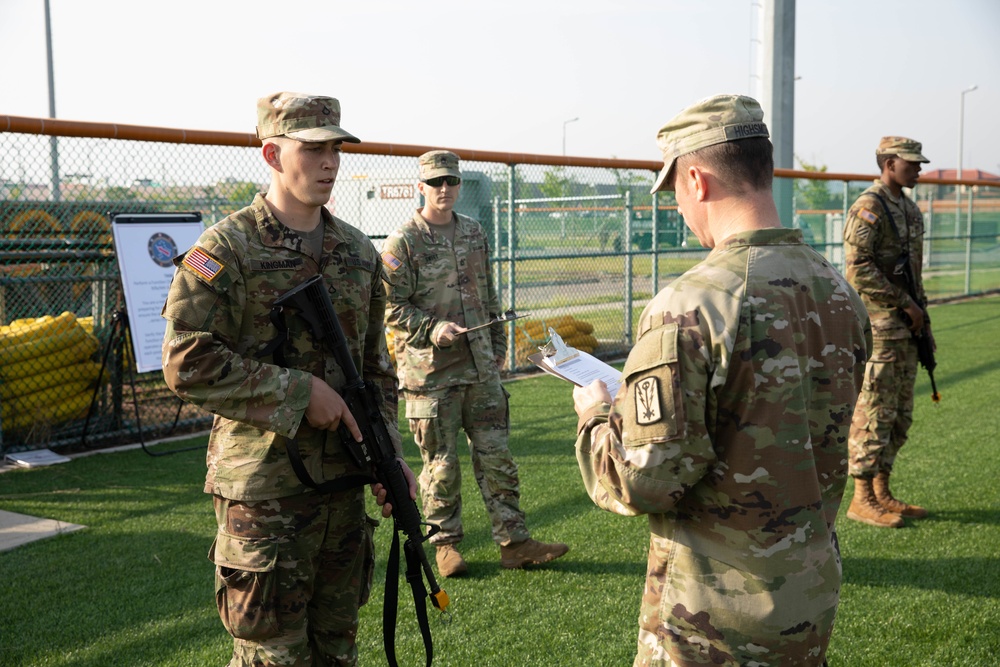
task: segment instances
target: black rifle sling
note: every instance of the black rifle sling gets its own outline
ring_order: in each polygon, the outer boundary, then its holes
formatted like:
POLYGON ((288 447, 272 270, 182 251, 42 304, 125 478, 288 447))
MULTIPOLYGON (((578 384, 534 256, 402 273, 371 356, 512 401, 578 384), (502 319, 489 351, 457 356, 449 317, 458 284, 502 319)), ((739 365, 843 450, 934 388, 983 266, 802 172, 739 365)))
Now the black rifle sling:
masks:
POLYGON ((271 355, 276 365, 283 367, 287 367, 284 357, 282 347, 284 343, 288 340, 288 330, 283 315, 283 309, 279 307, 272 307, 269 316, 270 321, 277 331, 276 335, 272 340, 268 342, 264 348, 255 355, 258 359, 266 356, 271 355))
POLYGON ((880 194, 873 192, 867 194, 869 194, 877 199, 882 209, 889 219, 890 224, 900 243, 905 244, 905 253, 909 260, 909 237, 904 241, 895 222, 894 217, 885 200, 880 194))
MULTIPOLYGON (((395 630, 397 623, 399 564, 400 559, 399 546, 399 531, 394 521, 393 536, 386 568, 386 586, 383 609, 383 642, 388 664, 392 667, 398 667, 395 651, 395 630)), ((433 647, 426 607, 427 592, 423 582, 419 557, 414 549, 423 548, 407 540, 403 547, 406 560, 406 578, 411 588, 418 622, 425 648, 426 667, 431 667, 433 656, 433 647)))
MULTIPOLYGON (((359 475, 349 475, 333 480, 326 481, 321 484, 315 482, 305 467, 298 445, 297 438, 290 438, 286 444, 286 449, 291 466, 298 480, 305 486, 323 493, 331 493, 344 491, 371 483, 375 481, 371 476, 359 475)), ((289 342, 288 330, 282 307, 272 307, 268 317, 277 331, 275 338, 268 342, 265 347, 256 354, 257 358, 271 356, 275 364, 282 367, 288 367, 283 353, 283 345, 289 342)))
POLYGON ((302 484, 321 493, 334 493, 360 487, 375 482, 374 477, 363 475, 348 475, 332 480, 328 480, 321 483, 315 482, 304 465, 298 445, 297 438, 291 438, 285 443, 290 463, 296 476, 302 484))

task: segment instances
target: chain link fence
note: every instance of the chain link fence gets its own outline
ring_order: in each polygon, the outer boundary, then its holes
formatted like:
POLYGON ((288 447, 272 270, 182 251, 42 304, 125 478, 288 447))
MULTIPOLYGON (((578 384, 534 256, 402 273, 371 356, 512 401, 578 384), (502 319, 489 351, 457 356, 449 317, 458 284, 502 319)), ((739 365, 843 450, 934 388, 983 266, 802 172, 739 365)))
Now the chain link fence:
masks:
MULTIPOLYGON (((265 190, 270 176, 251 134, 190 132, 46 121, 36 130, 22 119, 0 117, 8 123, 0 140, 0 453, 52 447, 80 450, 201 431, 211 424, 211 416, 178 400, 165 386, 160 372, 136 373, 122 316, 125 306, 110 220, 117 213, 200 212, 207 226, 248 204, 256 192, 265 190)), ((708 254, 687 232, 669 193, 648 194, 658 163, 499 154, 460 150, 464 180, 456 210, 481 221, 492 243, 494 275, 503 307, 526 317, 509 323, 508 372, 534 368, 527 359, 554 329, 570 344, 608 360, 623 358, 632 345, 633 323, 651 296, 708 254)), ((942 197, 921 199, 922 185, 916 194, 930 221, 925 279, 930 294, 939 298, 1000 288, 1000 252, 997 244, 998 192, 990 188, 968 193, 968 221, 957 223, 942 197)), ((420 207, 416 156, 432 147, 363 144, 347 147, 328 209, 368 234, 376 245, 420 207)), ((857 180, 823 181, 796 179, 797 212, 794 222, 816 248, 842 269, 841 229, 846 208, 867 184, 857 180)))

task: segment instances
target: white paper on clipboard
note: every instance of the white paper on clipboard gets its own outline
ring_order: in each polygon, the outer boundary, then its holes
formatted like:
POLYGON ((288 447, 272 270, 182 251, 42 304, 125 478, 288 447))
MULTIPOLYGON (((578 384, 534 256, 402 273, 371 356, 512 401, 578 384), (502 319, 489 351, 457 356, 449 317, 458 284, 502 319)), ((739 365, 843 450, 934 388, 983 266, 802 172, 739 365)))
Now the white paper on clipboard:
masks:
POLYGON ((585 352, 566 345, 559 335, 550 327, 550 340, 545 350, 529 355, 528 359, 544 371, 580 386, 585 386, 596 380, 602 380, 607 388, 613 400, 621 384, 621 372, 613 367, 585 352))

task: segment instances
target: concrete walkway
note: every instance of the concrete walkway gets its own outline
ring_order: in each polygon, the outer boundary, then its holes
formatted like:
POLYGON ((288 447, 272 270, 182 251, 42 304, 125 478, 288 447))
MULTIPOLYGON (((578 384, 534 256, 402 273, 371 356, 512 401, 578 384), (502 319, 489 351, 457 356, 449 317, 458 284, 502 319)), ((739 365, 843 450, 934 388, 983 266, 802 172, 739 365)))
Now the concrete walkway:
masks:
POLYGON ((0 551, 6 551, 37 540, 85 528, 85 526, 67 523, 56 520, 41 518, 0 510, 0 551))

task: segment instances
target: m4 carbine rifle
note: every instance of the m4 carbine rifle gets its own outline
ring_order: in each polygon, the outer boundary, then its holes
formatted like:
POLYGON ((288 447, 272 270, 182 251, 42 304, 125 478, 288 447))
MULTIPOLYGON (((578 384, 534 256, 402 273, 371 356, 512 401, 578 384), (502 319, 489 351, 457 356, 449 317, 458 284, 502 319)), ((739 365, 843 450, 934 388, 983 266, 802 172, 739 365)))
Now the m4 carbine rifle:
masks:
MULTIPOLYGON (((357 423, 363 437, 361 442, 356 441, 345 426, 341 425, 340 432, 343 445, 360 467, 369 471, 374 479, 387 490, 387 502, 391 503, 394 523, 394 533, 387 571, 387 589, 383 619, 385 626, 395 625, 395 585, 390 589, 389 579, 398 580, 398 575, 389 575, 398 571, 398 531, 407 535, 404 547, 407 565, 406 577, 412 588, 427 654, 427 665, 431 665, 432 653, 422 592, 421 568, 430 588, 429 596, 434 606, 444 613, 450 601, 447 593, 438 586, 422 545, 424 541, 437 531, 439 527, 422 522, 416 503, 410 498, 409 486, 395 451, 379 407, 378 396, 379 388, 372 383, 363 381, 352 359, 346 338, 327 291, 322 275, 317 274, 280 296, 274 303, 275 308, 293 307, 307 321, 317 342, 327 345, 345 374, 346 384, 340 393, 357 423), (431 528, 426 536, 421 531, 424 524, 431 528)), ((384 627, 385 649, 391 665, 395 665, 394 648, 388 632, 384 627)))
MULTIPOLYGON (((932 401, 936 403, 941 401, 933 374, 936 367, 935 353, 933 340, 930 334, 930 319, 927 313, 925 303, 919 299, 916 287, 916 283, 908 255, 904 255, 898 263, 903 265, 902 271, 905 278, 908 293, 913 300, 924 312, 924 327, 919 331, 912 334, 917 344, 918 360, 928 373, 932 389, 932 401)), ((913 324, 911 319, 903 310, 902 315, 907 324, 913 324)))

